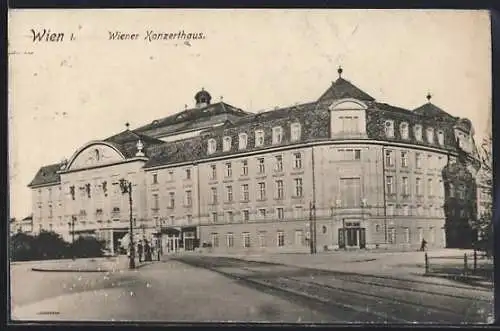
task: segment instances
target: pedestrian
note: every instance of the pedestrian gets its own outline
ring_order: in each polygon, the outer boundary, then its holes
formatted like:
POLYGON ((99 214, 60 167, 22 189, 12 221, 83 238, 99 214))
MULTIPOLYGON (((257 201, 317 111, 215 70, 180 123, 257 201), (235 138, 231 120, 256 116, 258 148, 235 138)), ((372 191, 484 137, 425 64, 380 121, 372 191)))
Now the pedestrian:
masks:
POLYGON ((423 251, 425 251, 427 242, 426 241, 425 239, 422 239, 421 246, 420 250, 423 251))
POLYGON ((138 254, 139 262, 142 262, 143 252, 143 246, 141 241, 139 241, 138 244, 138 254))
POLYGON ((145 240, 144 248, 145 260, 147 262, 151 262, 152 260, 151 250, 151 246, 149 244, 147 240, 145 240))

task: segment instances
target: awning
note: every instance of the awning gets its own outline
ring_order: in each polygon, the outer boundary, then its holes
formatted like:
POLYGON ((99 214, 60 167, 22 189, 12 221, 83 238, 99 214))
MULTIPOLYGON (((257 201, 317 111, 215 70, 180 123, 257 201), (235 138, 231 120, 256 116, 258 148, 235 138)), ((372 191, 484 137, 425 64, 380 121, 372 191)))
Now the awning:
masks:
POLYGON ((180 235, 181 231, 181 229, 180 228, 170 227, 162 227, 161 232, 162 234, 173 235, 180 235))

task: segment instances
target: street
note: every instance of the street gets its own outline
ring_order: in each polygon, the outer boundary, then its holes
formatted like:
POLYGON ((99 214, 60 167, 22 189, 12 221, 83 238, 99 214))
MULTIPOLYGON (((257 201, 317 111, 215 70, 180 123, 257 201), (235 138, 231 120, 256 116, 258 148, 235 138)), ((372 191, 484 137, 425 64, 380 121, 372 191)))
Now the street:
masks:
POLYGON ((32 272, 30 264, 16 264, 11 267, 12 305, 12 317, 16 320, 111 321, 158 321, 167 322, 184 321, 215 322, 219 321, 260 322, 286 322, 334 323, 357 322, 382 323, 485 323, 492 306, 491 292, 470 288, 427 283, 423 281, 394 279, 387 276, 374 276, 328 270, 322 270, 264 262, 251 262, 229 257, 190 255, 179 255, 132 270, 118 270, 114 272, 32 272))

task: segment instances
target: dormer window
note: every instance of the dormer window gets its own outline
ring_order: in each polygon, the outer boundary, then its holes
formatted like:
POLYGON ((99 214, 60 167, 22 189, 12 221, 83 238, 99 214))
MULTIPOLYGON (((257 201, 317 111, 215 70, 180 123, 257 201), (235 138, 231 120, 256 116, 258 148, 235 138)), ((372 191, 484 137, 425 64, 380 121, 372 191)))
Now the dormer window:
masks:
POLYGON ((439 145, 444 145, 444 132, 441 130, 439 130, 437 134, 438 136, 438 141, 439 145))
POLYGON ((428 143, 434 143, 434 129, 432 128, 427 128, 426 133, 428 143))
POLYGON ((414 127, 414 131, 415 139, 418 141, 422 141, 422 126, 420 125, 415 125, 414 127))
POLYGON ((216 140, 214 139, 209 139, 208 142, 208 154, 212 154, 216 151, 217 145, 216 140))
POLYGON ((272 131, 273 135, 272 140, 274 145, 275 144, 279 144, 282 142, 283 136, 283 131, 281 127, 274 127, 272 131))
POLYGON ((402 122, 400 125, 400 130, 401 138, 404 139, 409 139, 409 126, 407 122, 402 122))
POLYGON ((231 137, 227 136, 223 138, 223 151, 226 152, 230 150, 231 148, 231 137))
POLYGON ((248 137, 246 133, 240 133, 239 136, 239 149, 246 149, 247 147, 247 143, 248 137))
POLYGON ((256 131, 255 132, 255 147, 259 147, 264 145, 264 131, 262 130, 258 130, 256 131))
POLYGON ((386 137, 392 138, 393 136, 394 138, 394 122, 392 120, 388 120, 386 121, 385 122, 385 131, 386 137))
POLYGON ((295 123, 291 124, 291 142, 300 140, 301 134, 301 127, 300 123, 295 123))

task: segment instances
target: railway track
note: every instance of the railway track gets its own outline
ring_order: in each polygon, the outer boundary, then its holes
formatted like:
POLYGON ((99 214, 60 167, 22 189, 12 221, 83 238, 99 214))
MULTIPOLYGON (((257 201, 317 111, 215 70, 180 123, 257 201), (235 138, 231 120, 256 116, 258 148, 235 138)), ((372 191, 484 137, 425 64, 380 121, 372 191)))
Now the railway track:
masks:
MULTIPOLYGON (((484 299, 428 290, 419 290, 411 287, 417 285, 410 280, 404 280, 352 274, 347 274, 310 270, 310 274, 304 274, 305 269, 290 267, 278 264, 241 260, 232 258, 190 257, 178 259, 182 262, 212 270, 252 287, 284 297, 295 300, 302 304, 306 304, 312 308, 334 314, 337 322, 382 323, 411 324, 416 322, 423 323, 482 323, 486 322, 486 317, 482 315, 480 306, 492 303, 484 299), (451 301, 451 305, 445 304, 451 301), (457 300, 461 301, 459 306, 457 300)), ((438 285, 430 284, 431 288, 438 285)))

